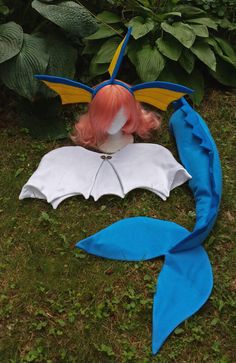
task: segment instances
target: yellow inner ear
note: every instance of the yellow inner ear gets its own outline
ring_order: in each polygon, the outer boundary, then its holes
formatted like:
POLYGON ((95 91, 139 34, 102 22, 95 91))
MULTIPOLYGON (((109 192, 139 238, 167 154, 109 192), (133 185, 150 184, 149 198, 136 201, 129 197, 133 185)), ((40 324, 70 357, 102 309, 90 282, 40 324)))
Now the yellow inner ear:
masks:
POLYGON ((60 95, 62 102, 62 104, 81 103, 87 103, 91 102, 92 98, 92 94, 88 91, 81 88, 76 87, 67 85, 60 83, 55 83, 51 82, 43 81, 46 85, 60 95))
POLYGON ((136 100, 140 102, 144 102, 152 105, 160 109, 165 111, 170 103, 180 98, 186 94, 184 93, 179 92, 158 88, 146 88, 138 90, 137 90, 133 92, 136 100))
POLYGON ((117 48, 115 53, 113 57, 109 67, 108 70, 108 71, 110 75, 111 78, 114 71, 115 67, 117 63, 118 58, 123 44, 126 38, 127 37, 125 37, 122 42, 121 42, 117 48))

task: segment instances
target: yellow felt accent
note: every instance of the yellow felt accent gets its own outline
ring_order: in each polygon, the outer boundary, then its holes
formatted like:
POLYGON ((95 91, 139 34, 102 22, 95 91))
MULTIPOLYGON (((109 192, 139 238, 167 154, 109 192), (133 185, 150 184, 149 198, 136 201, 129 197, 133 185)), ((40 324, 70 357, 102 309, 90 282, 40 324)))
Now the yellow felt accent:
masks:
POLYGON ((117 48, 115 53, 113 57, 109 67, 108 70, 108 71, 110 75, 111 78, 114 71, 115 67, 117 63, 117 61, 119 57, 122 46, 126 38, 127 37, 125 37, 122 42, 121 42, 117 48))
POLYGON ((170 103, 180 98, 186 94, 184 93, 158 88, 145 88, 143 89, 137 90, 133 92, 136 100, 140 102, 144 102, 152 105, 160 109, 165 111, 170 103))
POLYGON ((60 95, 62 102, 62 104, 81 103, 87 103, 91 102, 92 98, 92 96, 90 92, 81 88, 76 87, 59 83, 50 82, 46 81, 43 81, 46 85, 60 95))

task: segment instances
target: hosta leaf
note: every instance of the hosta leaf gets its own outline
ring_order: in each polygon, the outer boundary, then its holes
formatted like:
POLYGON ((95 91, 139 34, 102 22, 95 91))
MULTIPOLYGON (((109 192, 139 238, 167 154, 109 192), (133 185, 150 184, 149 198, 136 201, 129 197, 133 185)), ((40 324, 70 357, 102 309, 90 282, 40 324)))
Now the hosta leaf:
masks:
POLYGON ((160 15, 158 13, 158 18, 159 16, 162 20, 172 17, 176 17, 174 16, 179 17, 183 16, 182 15, 181 12, 167 12, 169 13, 165 13, 160 15))
POLYGON ((138 2, 144 6, 150 6, 150 0, 138 0, 138 2))
POLYGON ((204 43, 205 42, 213 47, 216 53, 220 55, 223 55, 223 52, 219 45, 216 41, 215 38, 211 37, 204 39, 204 43))
POLYGON ((137 56, 138 50, 139 52, 143 45, 142 43, 142 39, 136 41, 132 39, 130 39, 130 40, 127 47, 127 54, 129 59, 132 63, 132 64, 136 66, 137 62, 137 56))
POLYGON ((203 17, 201 18, 197 18, 189 20, 189 23, 200 24, 206 25, 209 29, 210 28, 217 30, 217 23, 213 20, 211 18, 203 17))
MULTIPOLYGON (((127 2, 126 0, 126 5, 127 9, 133 12, 135 11, 140 12, 143 14, 144 13, 154 14, 152 10, 149 7, 141 5, 140 2, 141 1, 133 0, 128 0, 127 2)), ((114 5, 118 6, 117 5, 117 1, 113 1, 114 5)))
POLYGON ((206 25, 200 24, 190 24, 191 28, 195 34, 196 36, 203 37, 208 37, 209 35, 208 29, 206 25))
POLYGON ((196 56, 198 58, 212 70, 214 71, 216 68, 216 60, 215 55, 211 48, 210 48, 208 44, 202 42, 196 41, 192 47, 191 46, 191 50, 196 56))
MULTIPOLYGON (((178 72, 176 72, 176 66, 174 62, 170 62, 168 61, 165 66, 165 67, 161 73, 158 80, 162 81, 175 83, 178 84, 178 83, 181 84, 181 83, 178 76, 178 72)), ((183 72, 182 69, 181 72, 183 72)))
POLYGON ((67 32, 75 36, 85 37, 95 32, 98 27, 95 19, 88 11, 85 7, 72 1, 66 1, 55 4, 49 4, 43 3, 38 0, 34 0, 32 3, 32 7, 42 15, 42 16, 51 21, 63 29, 67 32))
POLYGON ((103 43, 104 40, 89 41, 85 40, 85 47, 83 48, 82 55, 87 54, 96 54, 100 48, 103 43))
POLYGON ((101 39, 109 37, 116 35, 118 34, 116 33, 122 33, 122 29, 117 30, 119 31, 113 30, 113 29, 109 27, 104 24, 102 24, 96 32, 91 35, 85 38, 88 40, 94 40, 101 39))
POLYGON ((137 16, 133 18, 128 22, 129 27, 132 27, 132 36, 136 39, 140 38, 147 34, 148 33, 153 29, 155 25, 154 21, 150 18, 147 18, 145 19, 140 16, 137 16))
POLYGON ((158 48, 161 53, 170 59, 177 61, 179 58, 181 54, 182 50, 182 46, 175 38, 167 37, 165 38, 161 38, 157 39, 156 43, 158 48))
POLYGON ((161 25, 162 29, 168 33, 169 33, 174 37, 187 48, 190 48, 193 44, 195 40, 196 37, 194 33, 188 25, 181 22, 178 22, 174 23, 171 25, 166 22, 162 22, 161 25))
POLYGON ((195 92, 190 96, 194 102, 194 103, 199 104, 200 104, 203 98, 204 94, 204 79, 202 74, 199 70, 195 69, 193 71, 190 76, 183 70, 182 70, 178 64, 173 62, 169 62, 166 66, 162 73, 160 75, 159 79, 162 81, 172 82, 186 86, 194 90, 195 92))
POLYGON ((219 55, 221 58, 235 67, 236 67, 236 58, 235 53, 233 47, 232 49, 228 43, 227 46, 227 53, 231 55, 229 56, 224 54, 222 47, 220 47, 220 42, 218 42, 216 41, 216 37, 213 37, 205 39, 205 42, 212 46, 217 55, 219 55))
POLYGON ((225 86, 236 87, 236 68, 231 65, 230 64, 225 62, 219 58, 218 57, 217 62, 216 71, 214 72, 210 70, 211 75, 219 82, 225 86))
POLYGON ((118 46, 120 42, 120 38, 116 37, 115 37, 108 40, 104 43, 103 44, 97 53, 93 60, 95 63, 109 63, 112 59, 118 46))
POLYGON ((46 38, 47 46, 47 51, 50 55, 49 62, 47 69, 48 74, 70 78, 73 78, 75 73, 75 65, 77 58, 77 50, 68 43, 65 38, 60 37, 53 35, 51 35, 46 38))
POLYGON ((222 19, 217 19, 215 20, 216 22, 221 28, 229 30, 229 31, 236 30, 236 23, 231 23, 228 19, 224 18, 222 19))
POLYGON ((190 19, 190 18, 202 15, 206 14, 205 13, 205 11, 199 8, 187 5, 179 5, 173 8, 174 11, 180 12, 185 19, 190 19))
MULTIPOLYGON (((55 35, 49 35, 44 38, 45 39, 47 51, 49 55, 49 61, 48 66, 45 72, 46 74, 69 78, 74 78, 75 70, 75 65, 77 58, 77 50, 70 45, 65 38, 59 37, 55 35)), ((44 96, 57 95, 46 86, 40 82, 42 86, 40 90, 43 90, 44 96)))
POLYGON ((152 48, 151 45, 147 44, 146 45, 142 47, 142 49, 137 52, 137 59, 136 70, 139 76, 142 81, 152 81, 156 80, 163 69, 165 65, 165 61, 163 57, 159 51, 155 48, 152 48))
POLYGON ((188 74, 192 73, 194 67, 195 61, 195 56, 187 49, 183 49, 181 56, 179 59, 179 63, 188 74))
POLYGON ((4 62, 10 59, 16 55, 18 54, 21 49, 23 41, 23 30, 20 25, 17 24, 13 22, 11 22, 4 24, 0 25, 0 63, 4 62))
POLYGON ((100 63, 96 63, 92 58, 89 69, 89 73, 91 77, 91 78, 95 77, 99 75, 105 74, 108 70, 109 64, 100 63))
POLYGON ((236 57, 236 54, 234 50, 230 44, 225 40, 221 38, 217 37, 215 37, 215 39, 220 46, 224 54, 231 58, 233 61, 236 57))
POLYGON ((49 59, 49 55, 46 50, 46 46, 44 40, 36 36, 24 34, 24 39, 22 48, 18 55, 0 65, 0 76, 4 84, 9 88, 13 90, 22 96, 32 100, 38 89, 39 85, 38 81, 34 77, 35 74, 40 74, 44 73, 48 65, 49 59))
POLYGON ((97 18, 102 21, 108 24, 111 24, 121 22, 120 16, 115 13, 108 11, 104 11, 102 12, 98 14, 97 13, 97 18))

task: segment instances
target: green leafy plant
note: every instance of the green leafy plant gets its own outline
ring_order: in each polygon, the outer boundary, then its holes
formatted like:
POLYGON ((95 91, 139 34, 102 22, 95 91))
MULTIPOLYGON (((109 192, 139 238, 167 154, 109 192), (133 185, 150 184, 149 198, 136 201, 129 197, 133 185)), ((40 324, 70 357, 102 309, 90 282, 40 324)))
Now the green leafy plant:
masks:
POLYGON ((234 30, 234 25, 226 18, 218 18, 209 15, 204 9, 187 4, 183 5, 183 1, 158 2, 160 6, 156 6, 154 1, 143 0, 143 1, 130 0, 118 2, 122 9, 122 14, 119 19, 114 11, 103 11, 96 16, 104 22, 95 33, 85 39, 85 45, 84 54, 94 55, 91 61, 90 70, 91 77, 105 73, 114 53, 114 47, 120 34, 125 32, 125 27, 132 27, 133 40, 129 42, 127 54, 129 59, 135 67, 139 80, 144 81, 163 80, 183 84, 196 90, 193 98, 196 103, 200 103, 204 94, 204 85, 206 76, 210 75, 223 85, 232 87, 236 86, 236 54, 230 42, 221 35, 222 23, 229 32, 234 30), (104 23, 109 26, 107 29, 104 23))
MULTIPOLYGON (((31 110, 28 114, 34 115, 34 126, 31 127, 26 119, 27 128, 28 126, 32 135, 42 137, 65 137, 67 133, 65 128, 60 121, 60 104, 52 119, 49 114, 44 115, 45 122, 43 128, 43 133, 39 133, 42 126, 35 128, 42 115, 37 112, 39 100, 41 105, 47 101, 43 101, 44 98, 55 96, 56 95, 34 77, 35 74, 46 74, 74 78, 76 70, 76 64, 78 56, 78 50, 82 37, 87 36, 94 32, 97 28, 97 24, 95 19, 85 7, 73 1, 67 1, 57 2, 49 0, 45 1, 33 0, 32 5, 30 0, 25 6, 22 2, 19 7, 24 14, 32 15, 32 21, 30 24, 24 23, 17 14, 19 9, 17 7, 11 8, 11 3, 0 6, 6 22, 0 25, 0 79, 4 85, 14 91, 19 95, 33 102, 33 106, 29 105, 31 110), (21 25, 10 19, 21 21, 21 25), (23 31, 26 27, 29 32, 23 31), (59 122, 53 122, 57 118, 59 122), (53 123, 53 128, 49 127, 53 123)), ((55 101, 50 104, 55 112, 55 101)))
POLYGON ((160 80, 173 82, 189 86, 195 90, 193 101, 200 103, 204 94, 205 83, 213 78, 222 85, 232 87, 236 85, 236 55, 230 40, 235 30, 235 14, 231 0, 225 0, 222 8, 221 1, 201 0, 172 0, 168 1, 144 0, 85 0, 81 2, 77 0, 17 0, 0 0, 0 82, 20 96, 22 126, 28 129, 32 136, 40 138, 61 138, 67 136, 67 128, 61 113, 61 106, 59 98, 43 84, 34 78, 34 74, 46 74, 79 79, 84 82, 95 82, 94 77, 100 79, 106 72, 116 49, 126 32, 128 27, 132 27, 132 37, 128 45, 127 57, 132 64, 125 62, 121 68, 122 78, 128 82, 134 82, 160 80))
POLYGON ((73 77, 75 73, 75 65, 77 57, 77 51, 75 48, 75 42, 73 42, 76 38, 80 39, 93 33, 97 28, 96 21, 86 9, 86 8, 72 1, 65 1, 55 4, 49 0, 45 1, 33 0, 32 7, 46 19, 63 29, 62 33, 55 27, 50 24, 42 22, 38 22, 36 28, 32 30, 31 34, 24 33, 22 26, 12 21, 0 25, 0 51, 0 76, 3 83, 12 90, 32 101, 38 92, 47 93, 46 88, 42 88, 40 83, 33 78, 33 75, 38 73, 57 74, 58 76, 73 77), (70 39, 71 35, 73 39, 70 39))
POLYGON ((236 15, 235 10, 235 1, 233 0, 185 0, 184 2, 187 4, 195 6, 199 6, 205 10, 205 11, 209 12, 213 15, 224 18, 225 17, 227 17, 234 24, 236 15))

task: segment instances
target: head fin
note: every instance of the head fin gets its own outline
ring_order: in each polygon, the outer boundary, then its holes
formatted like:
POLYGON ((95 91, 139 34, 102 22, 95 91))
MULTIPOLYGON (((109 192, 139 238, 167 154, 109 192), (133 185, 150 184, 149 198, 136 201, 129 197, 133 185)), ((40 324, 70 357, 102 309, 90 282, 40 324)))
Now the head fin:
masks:
POLYGON ((169 104, 179 99, 185 95, 193 93, 193 90, 187 87, 180 85, 168 82, 156 81, 148 82, 136 85, 130 88, 134 96, 137 101, 146 103, 158 108, 164 111, 166 110, 169 104))
POLYGON ((61 98, 62 104, 83 103, 87 103, 91 102, 94 90, 88 86, 78 82, 65 78, 46 75, 35 75, 36 78, 44 82, 47 86, 58 94, 61 98))
POLYGON ((112 60, 108 69, 109 75, 110 73, 111 81, 113 81, 114 80, 119 70, 126 48, 127 45, 132 31, 132 28, 129 28, 127 33, 125 37, 121 43, 119 44, 118 48, 117 48, 112 60))

